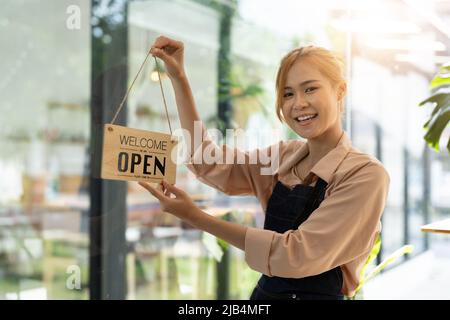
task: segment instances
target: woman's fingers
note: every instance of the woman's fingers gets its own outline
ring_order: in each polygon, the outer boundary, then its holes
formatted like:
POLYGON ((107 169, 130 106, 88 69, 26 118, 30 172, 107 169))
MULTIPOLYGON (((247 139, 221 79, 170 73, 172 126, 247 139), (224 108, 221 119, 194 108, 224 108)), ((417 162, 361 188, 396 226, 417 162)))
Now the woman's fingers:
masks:
POLYGON ((175 41, 167 37, 163 36, 159 36, 155 41, 153 47, 160 48, 162 48, 168 45, 170 45, 175 41))
POLYGON ((166 201, 168 197, 169 199, 171 198, 171 194, 174 194, 177 198, 186 196, 186 193, 182 190, 170 184, 165 181, 161 181, 163 182, 157 186, 159 187, 157 188, 152 187, 149 183, 143 182, 138 182, 139 184, 140 185, 146 189, 154 196, 160 201, 166 201))
POLYGON ((158 48, 152 47, 150 51, 150 53, 166 62, 168 58, 168 56, 164 50, 158 48))
POLYGON ((159 36, 155 41, 150 50, 150 53, 168 63, 168 59, 176 52, 180 50, 183 50, 184 46, 184 45, 181 41, 177 41, 163 36, 159 36))
POLYGON ((140 185, 146 189, 154 196, 159 200, 161 201, 165 199, 165 195, 160 191, 153 187, 148 183, 144 182, 138 182, 139 184, 140 185))
POLYGON ((164 193, 164 195, 170 198, 171 193, 167 188, 163 187, 164 193))
POLYGON ((171 193, 173 193, 176 197, 183 196, 185 194, 184 191, 178 188, 173 185, 170 184, 163 180, 162 183, 165 188, 171 193))
POLYGON ((166 48, 169 52, 170 54, 170 50, 176 50, 182 48, 183 48, 183 43, 179 41, 163 36, 159 36, 155 41, 153 47, 166 50, 166 48))

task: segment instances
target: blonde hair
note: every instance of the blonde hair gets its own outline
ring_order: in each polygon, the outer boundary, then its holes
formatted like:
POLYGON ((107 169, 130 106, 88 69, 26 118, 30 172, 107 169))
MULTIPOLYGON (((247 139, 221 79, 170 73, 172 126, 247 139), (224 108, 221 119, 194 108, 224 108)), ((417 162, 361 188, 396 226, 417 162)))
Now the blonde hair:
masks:
POLYGON ((334 53, 322 47, 310 46, 300 47, 292 50, 285 55, 282 59, 279 66, 276 78, 276 112, 279 119, 283 122, 284 118, 282 112, 284 89, 288 72, 294 63, 304 58, 310 59, 324 76, 328 78, 333 86, 345 81, 344 71, 344 64, 341 58, 334 53))

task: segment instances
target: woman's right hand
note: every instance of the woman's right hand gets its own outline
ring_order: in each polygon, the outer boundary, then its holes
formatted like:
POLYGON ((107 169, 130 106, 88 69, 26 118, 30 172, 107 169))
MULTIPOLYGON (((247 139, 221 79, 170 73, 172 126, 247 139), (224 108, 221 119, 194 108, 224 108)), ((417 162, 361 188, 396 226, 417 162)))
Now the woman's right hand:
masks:
POLYGON ((169 78, 173 79, 177 79, 181 78, 185 76, 184 65, 184 45, 181 41, 177 41, 168 37, 160 36, 155 41, 151 48, 150 53, 155 56, 159 58, 164 62, 169 78))

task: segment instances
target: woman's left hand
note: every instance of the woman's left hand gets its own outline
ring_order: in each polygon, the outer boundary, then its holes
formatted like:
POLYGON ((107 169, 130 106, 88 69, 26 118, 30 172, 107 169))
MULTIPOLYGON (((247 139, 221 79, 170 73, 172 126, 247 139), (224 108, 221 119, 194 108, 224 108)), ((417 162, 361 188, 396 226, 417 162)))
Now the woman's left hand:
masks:
POLYGON ((143 182, 139 182, 139 184, 150 192, 154 196, 159 200, 161 207, 162 211, 168 212, 181 219, 189 222, 193 220, 195 214, 199 212, 199 208, 193 201, 186 192, 164 181, 163 180, 161 184, 163 190, 159 190, 153 187, 149 183, 143 182), (174 197, 170 196, 174 194, 174 197))

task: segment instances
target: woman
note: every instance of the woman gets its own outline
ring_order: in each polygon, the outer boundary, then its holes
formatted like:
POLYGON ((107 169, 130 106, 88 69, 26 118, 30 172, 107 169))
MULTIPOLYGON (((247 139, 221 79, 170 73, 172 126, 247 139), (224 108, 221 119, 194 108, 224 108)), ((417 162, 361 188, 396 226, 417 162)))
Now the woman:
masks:
MULTIPOLYGON (((259 199, 266 215, 263 229, 242 226, 210 216, 197 207, 185 192, 172 185, 163 182, 160 188, 154 188, 146 183, 139 183, 160 201, 161 208, 199 229, 210 233, 245 251, 245 260, 251 268, 263 273, 250 299, 343 299, 344 295, 353 296, 359 283, 361 269, 368 256, 381 229, 380 219, 385 205, 389 184, 389 176, 381 163, 374 158, 355 149, 341 124, 346 86, 341 62, 328 50, 311 46, 292 50, 281 61, 276 80, 276 109, 278 117, 300 136, 306 139, 306 143, 299 140, 281 141, 277 144, 279 148, 279 169, 271 175, 262 175, 258 164, 191 164, 187 165, 201 181, 229 195, 242 194, 253 194, 259 199)), ((183 43, 164 37, 159 37, 152 46, 151 53, 164 61, 175 92, 178 110, 182 127, 193 134, 194 122, 200 120, 183 66, 183 43)), ((197 158, 204 147, 211 145, 219 151, 228 151, 227 146, 218 147, 204 134, 204 142, 191 141, 195 151, 192 159, 197 158)), ((251 153, 234 150, 239 155, 249 158, 251 153)))

